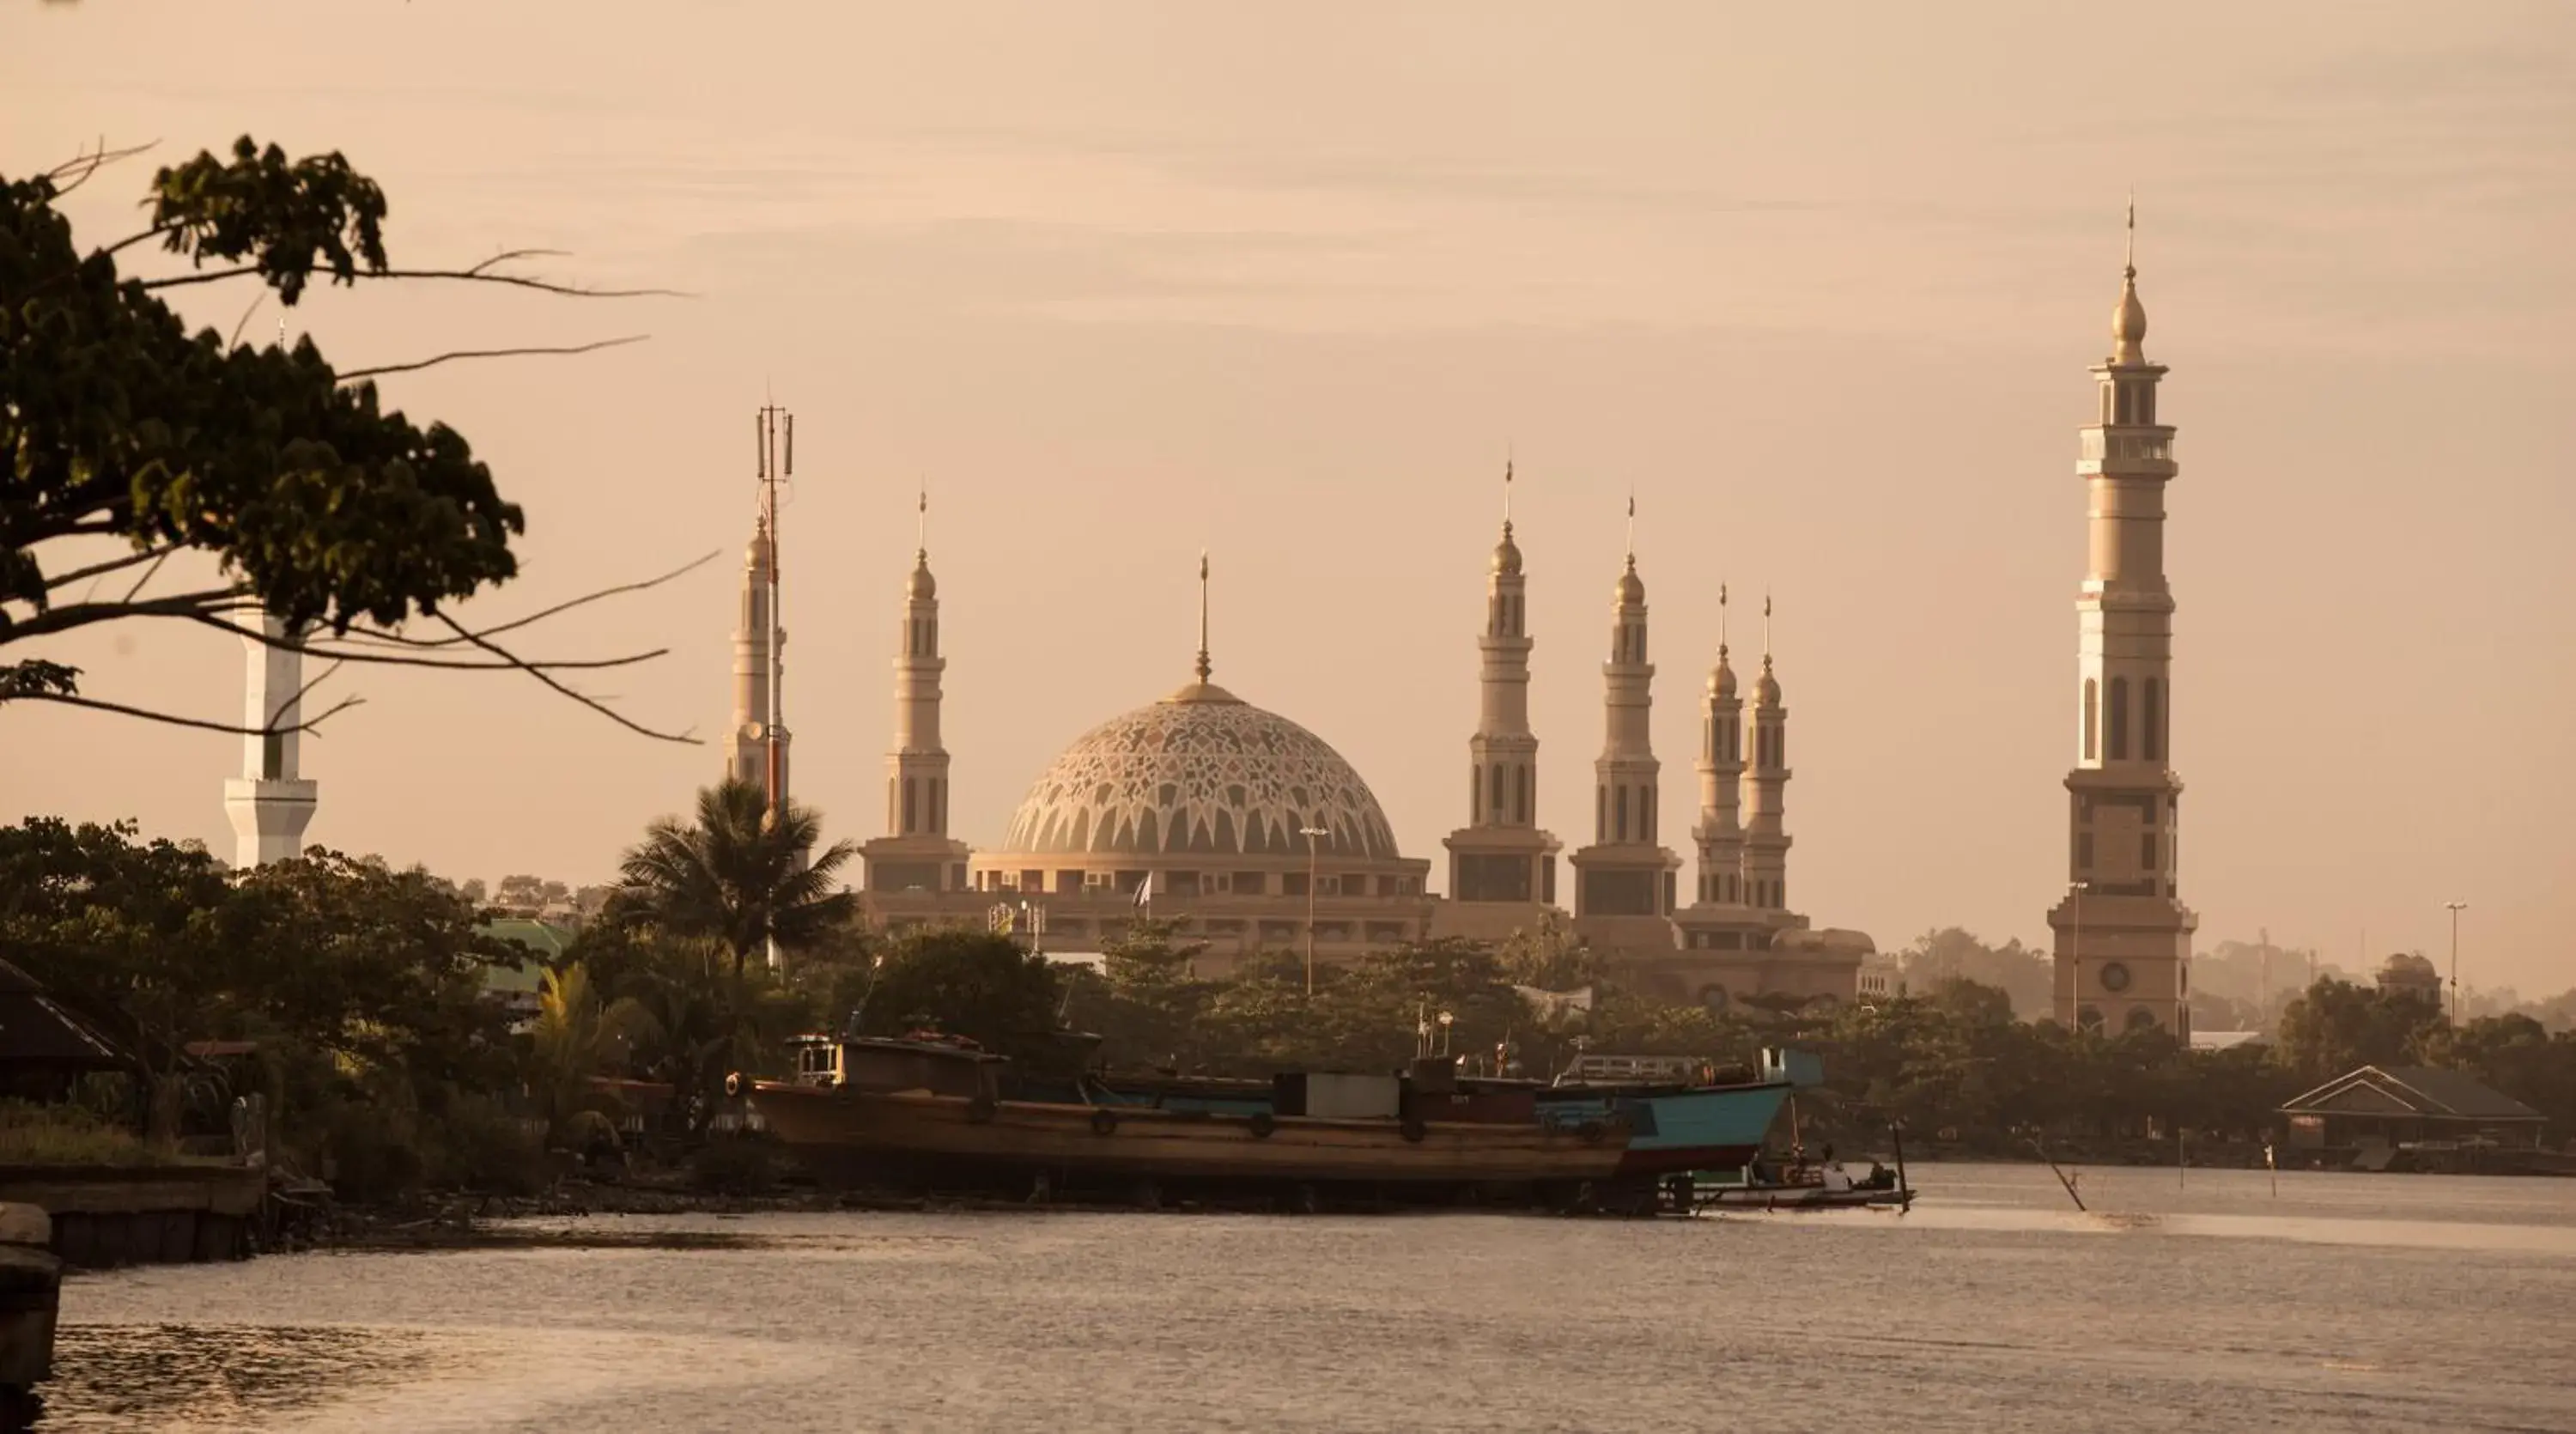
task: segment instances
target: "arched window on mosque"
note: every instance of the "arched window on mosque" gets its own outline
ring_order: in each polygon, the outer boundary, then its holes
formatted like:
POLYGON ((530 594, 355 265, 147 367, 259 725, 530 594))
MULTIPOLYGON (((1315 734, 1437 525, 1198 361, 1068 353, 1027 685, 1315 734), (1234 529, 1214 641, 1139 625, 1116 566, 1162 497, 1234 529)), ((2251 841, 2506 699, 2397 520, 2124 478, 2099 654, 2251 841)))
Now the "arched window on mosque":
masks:
POLYGON ((916 830, 917 804, 917 780, 908 778, 903 781, 901 830, 908 834, 916 830))
POLYGON ((2128 756, 2128 680, 2124 677, 2113 677, 2109 683, 2107 727, 2108 760, 2126 760, 2128 756))
POLYGON ((2144 680, 2142 698, 2141 729, 2142 756, 2149 761, 2162 759, 2163 697, 2162 679, 2150 677, 2144 680))
POLYGON ((2096 679, 2087 677, 2084 682, 2082 708, 2082 758, 2087 761, 2097 760, 2098 742, 2098 685, 2096 679))
POLYGON ((1623 785, 1617 789, 1615 799, 1616 829, 1616 840, 1623 842, 1628 839, 1629 821, 1629 808, 1628 789, 1623 785))
POLYGON ((1499 820, 1504 814, 1507 778, 1505 768, 1497 763, 1490 770, 1490 799, 1493 818, 1499 820))
POLYGON ((1522 765, 1515 767, 1515 790, 1514 821, 1528 822, 1531 797, 1531 775, 1529 767, 1522 765))

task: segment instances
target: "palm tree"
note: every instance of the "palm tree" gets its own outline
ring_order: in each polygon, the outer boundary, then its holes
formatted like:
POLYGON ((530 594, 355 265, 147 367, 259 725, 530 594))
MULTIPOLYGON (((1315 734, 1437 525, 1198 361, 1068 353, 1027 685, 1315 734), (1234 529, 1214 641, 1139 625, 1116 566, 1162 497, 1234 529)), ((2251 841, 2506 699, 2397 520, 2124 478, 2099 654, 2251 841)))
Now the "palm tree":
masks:
POLYGON ((663 817, 649 825, 644 842, 626 852, 621 862, 622 894, 630 910, 674 934, 712 937, 730 952, 736 977, 750 954, 773 939, 785 950, 810 946, 855 914, 856 895, 835 887, 834 874, 857 853, 854 844, 839 841, 804 865, 799 858, 819 841, 820 819, 812 809, 790 802, 773 822, 760 785, 729 780, 700 792, 694 824, 663 817))
POLYGON ((576 962, 559 969, 548 968, 543 974, 540 994, 541 1010, 532 1032, 539 1102, 552 1139, 563 1143, 576 1115, 596 1108, 598 1100, 588 1084, 591 1077, 620 1066, 636 1044, 655 1033, 656 1024, 649 1011, 629 997, 603 1007, 582 963, 576 962))

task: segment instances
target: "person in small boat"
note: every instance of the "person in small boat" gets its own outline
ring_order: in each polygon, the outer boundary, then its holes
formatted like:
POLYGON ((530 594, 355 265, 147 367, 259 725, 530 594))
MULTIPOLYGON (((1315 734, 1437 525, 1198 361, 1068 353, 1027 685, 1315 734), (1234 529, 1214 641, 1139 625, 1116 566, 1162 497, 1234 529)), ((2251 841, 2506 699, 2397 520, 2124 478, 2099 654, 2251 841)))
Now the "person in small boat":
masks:
POLYGON ((1828 1152, 1822 1171, 1823 1189, 1829 1193, 1848 1193, 1855 1187, 1852 1177, 1839 1163, 1833 1160, 1828 1152))

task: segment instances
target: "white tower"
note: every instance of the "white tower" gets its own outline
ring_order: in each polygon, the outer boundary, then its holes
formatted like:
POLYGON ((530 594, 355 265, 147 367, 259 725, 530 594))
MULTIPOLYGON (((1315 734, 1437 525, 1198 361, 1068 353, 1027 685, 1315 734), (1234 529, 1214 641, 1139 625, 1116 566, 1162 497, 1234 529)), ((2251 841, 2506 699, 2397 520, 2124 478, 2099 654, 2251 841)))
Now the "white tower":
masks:
MULTIPOLYGON (((292 859, 302 853, 302 838, 318 802, 318 783, 299 777, 301 703, 301 653, 246 635, 245 755, 242 776, 226 780, 225 805, 237 837, 235 865, 244 868, 292 859)), ((263 612, 256 615, 258 630, 276 642, 290 636, 283 621, 263 612)))
POLYGON ((1751 762, 1742 775, 1742 793, 1747 820, 1742 871, 1746 903, 1767 912, 1786 911, 1785 873, 1786 853, 1793 840, 1783 830, 1786 781, 1792 776, 1785 757, 1786 710, 1774 671, 1770 637, 1771 599, 1766 595, 1764 605, 1764 654, 1753 703, 1744 720, 1745 746, 1751 749, 1751 762))
MULTIPOLYGON (((766 512, 757 520, 755 533, 746 549, 744 576, 733 645, 733 714, 725 745, 726 776, 734 780, 767 787, 773 662, 771 603, 774 551, 766 512)), ((786 733, 780 730, 779 772, 783 784, 787 769, 786 733)), ((783 650, 784 632, 777 631, 778 646, 783 650)))
POLYGON ((1442 910, 1440 933, 1499 940, 1517 929, 1534 927, 1555 899, 1557 838, 1537 826, 1537 742, 1529 723, 1530 656, 1533 645, 1525 620, 1526 577, 1510 514, 1512 467, 1506 464, 1502 534, 1490 561, 1486 623, 1477 640, 1481 658, 1479 722, 1470 740, 1470 799, 1465 824, 1443 840, 1450 854, 1448 909, 1442 910))
POLYGON ((2188 958, 2196 917, 2179 902, 2176 855, 2180 782, 2170 765, 2172 597, 2163 570, 2166 484, 2176 475, 2172 426, 2157 423, 2157 390, 2166 369, 2142 355, 2148 323, 2134 283, 2134 204, 2129 215, 2130 257, 2112 323, 2113 355, 2093 368, 2100 398, 2096 421, 2084 427, 2078 469, 2089 491, 2090 563, 2078 600, 2079 640, 2077 761, 2064 782, 2070 797, 2068 891, 2048 915, 2053 934, 2057 1019, 2114 1033, 2154 1027, 2188 1040, 2188 958))
POLYGON ((1739 787, 1744 771, 1741 716, 1743 707, 1726 640, 1727 591, 1720 586, 1720 640, 1717 663, 1707 679, 1701 748, 1696 768, 1700 781, 1700 820, 1693 832, 1699 866, 1697 904, 1704 906, 1736 906, 1744 903, 1743 881, 1744 835, 1739 818, 1739 787))
POLYGON ((966 887, 968 847, 948 837, 950 759, 941 737, 942 677, 937 586, 926 556, 926 491, 917 503, 919 531, 915 566, 906 578, 895 670, 894 748, 889 754, 885 836, 862 845, 863 878, 869 890, 942 892, 966 887))
POLYGON ((1679 858, 1659 844, 1659 765, 1650 747, 1651 679, 1645 587, 1637 572, 1633 541, 1634 499, 1629 502, 1629 552, 1615 585, 1610 658, 1604 665, 1605 744, 1596 764, 1596 824, 1593 842, 1570 856, 1577 873, 1575 924, 1577 932, 1602 948, 1663 953, 1675 948, 1675 932, 1671 923, 1679 858))

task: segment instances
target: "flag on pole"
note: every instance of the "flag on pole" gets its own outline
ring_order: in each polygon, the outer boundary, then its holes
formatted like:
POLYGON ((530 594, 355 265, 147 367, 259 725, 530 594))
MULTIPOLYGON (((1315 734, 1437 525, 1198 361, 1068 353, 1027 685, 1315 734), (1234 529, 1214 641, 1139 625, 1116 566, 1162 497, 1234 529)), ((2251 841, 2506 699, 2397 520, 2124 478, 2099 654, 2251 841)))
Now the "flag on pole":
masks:
POLYGON ((1136 888, 1134 906, 1139 909, 1150 910, 1152 879, 1151 874, 1147 873, 1136 888))

